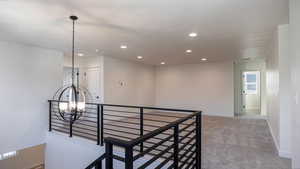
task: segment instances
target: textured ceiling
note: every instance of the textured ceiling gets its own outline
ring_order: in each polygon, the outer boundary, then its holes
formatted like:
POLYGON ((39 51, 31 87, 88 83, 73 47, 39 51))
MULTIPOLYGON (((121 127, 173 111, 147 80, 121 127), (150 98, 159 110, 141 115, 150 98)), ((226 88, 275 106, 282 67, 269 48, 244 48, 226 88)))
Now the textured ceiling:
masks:
POLYGON ((230 60, 243 55, 245 49, 258 49, 263 51, 277 25, 288 23, 288 0, 169 0, 0 0, 0 40, 15 41, 53 49, 61 50, 68 54, 71 46, 71 30, 72 26, 68 16, 72 14, 79 16, 79 20, 76 29, 76 47, 78 52, 82 52, 86 56, 103 55, 133 60, 139 55, 145 57, 138 62, 157 65, 163 60, 168 64, 194 63, 201 62, 201 57, 206 57, 210 61, 217 61, 230 60), (198 36, 194 38, 187 37, 190 32, 197 32, 198 36), (120 44, 125 44, 129 47, 125 50, 120 49, 120 44), (190 54, 184 53, 187 48, 194 51, 190 54))

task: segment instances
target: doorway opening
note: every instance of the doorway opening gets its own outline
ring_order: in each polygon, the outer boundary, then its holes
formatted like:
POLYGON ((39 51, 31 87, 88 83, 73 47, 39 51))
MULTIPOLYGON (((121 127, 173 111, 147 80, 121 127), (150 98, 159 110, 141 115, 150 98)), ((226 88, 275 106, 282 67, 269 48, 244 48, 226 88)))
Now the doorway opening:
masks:
POLYGON ((242 74, 242 95, 241 100, 242 98, 241 104, 242 102, 241 111, 241 115, 252 116, 260 116, 261 114, 261 75, 260 71, 243 71, 242 74))

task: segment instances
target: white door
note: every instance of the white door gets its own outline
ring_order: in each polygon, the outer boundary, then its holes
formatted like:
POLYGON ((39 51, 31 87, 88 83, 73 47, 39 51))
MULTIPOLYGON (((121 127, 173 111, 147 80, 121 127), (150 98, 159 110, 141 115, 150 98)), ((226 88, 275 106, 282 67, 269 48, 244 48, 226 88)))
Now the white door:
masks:
POLYGON ((81 85, 89 90, 90 93, 92 98, 92 101, 96 103, 100 103, 102 99, 103 95, 102 93, 101 95, 101 75, 100 68, 96 67, 97 68, 83 68, 81 71, 82 76, 81 85))
POLYGON ((260 72, 258 71, 246 71, 242 73, 242 83, 243 81, 242 90, 242 112, 243 114, 254 115, 260 115, 261 109, 261 100, 260 91, 260 72))

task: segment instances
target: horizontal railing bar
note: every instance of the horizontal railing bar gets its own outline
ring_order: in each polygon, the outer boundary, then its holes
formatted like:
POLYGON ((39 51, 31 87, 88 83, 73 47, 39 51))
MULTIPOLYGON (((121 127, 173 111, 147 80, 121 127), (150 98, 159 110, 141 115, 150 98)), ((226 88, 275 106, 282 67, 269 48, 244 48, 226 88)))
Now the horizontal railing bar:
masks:
MULTIPOLYGON (((140 129, 139 128, 135 128, 131 127, 118 125, 116 124, 109 123, 107 124, 103 124, 108 127, 111 126, 117 127, 121 129, 126 128, 126 129, 130 129, 140 131, 140 129)), ((160 135, 164 135, 169 136, 173 134, 161 133, 160 134, 160 135)), ((150 130, 144 129, 144 131, 151 132, 155 130, 150 130)), ((184 137, 180 135, 179 135, 179 137, 184 137)), ((188 132, 186 131, 181 131, 184 132, 188 132)), ((190 138, 192 137, 188 137, 186 138, 190 138)), ((135 125, 134 123, 133 125, 135 125)))
POLYGON ((154 168, 156 169, 160 169, 170 161, 173 157, 171 154, 168 158, 167 158, 156 167, 154 168))
POLYGON ((83 123, 81 123, 77 121, 73 124, 76 125, 82 125, 94 128, 97 128, 96 124, 95 126, 83 123))
POLYGON ((82 121, 92 123, 97 123, 97 121, 94 121, 82 119, 79 121, 82 121))
MULTIPOLYGON (((73 132, 77 132, 78 133, 88 135, 97 137, 95 136, 98 136, 87 132, 85 133, 81 131, 74 129, 73 128, 73 132)), ((52 126, 60 128, 62 129, 69 130, 69 128, 59 126, 55 125, 52 126)))
MULTIPOLYGON (((183 150, 184 150, 184 149, 188 144, 189 146, 191 142, 196 139, 196 136, 193 137, 193 138, 186 142, 186 144, 182 145, 184 146, 179 147, 179 152, 183 150)), ((191 147, 193 146, 192 144, 191 147)))
POLYGON ((122 157, 117 155, 113 155, 113 159, 117 159, 116 160, 124 162, 125 160, 126 159, 122 157))
MULTIPOLYGON (((154 156, 158 155, 157 154, 149 152, 148 154, 147 152, 147 155, 154 156)), ((140 150, 141 149, 137 148, 132 149, 137 152, 140 152, 140 150)), ((165 159, 168 158, 164 156, 165 154, 160 157, 161 158, 165 159)))
POLYGON ((185 162, 181 163, 181 165, 179 167, 180 169, 184 167, 183 166, 187 164, 188 160, 191 159, 196 152, 196 151, 193 152, 186 158, 187 159, 183 161, 185 162))
POLYGON ((188 128, 194 125, 196 122, 194 122, 188 125, 183 128, 180 129, 179 132, 180 133, 184 131, 188 128))
MULTIPOLYGON (((116 122, 121 123, 132 124, 139 125, 139 123, 129 122, 116 120, 110 119, 104 119, 104 120, 116 122)), ((162 126, 149 125, 150 124, 145 125, 147 124, 143 125, 146 126, 157 128, 160 128, 162 126)))
POLYGON ((95 130, 85 128, 74 125, 72 126, 75 128, 79 128, 79 129, 91 131, 97 133, 97 131, 95 130))
MULTIPOLYGON (((106 126, 111 126, 125 128, 135 130, 141 130, 139 128, 135 128, 124 126, 122 126, 114 124, 108 123, 110 124, 103 124, 106 126)), ((134 123, 134 125, 135 125, 135 124, 134 123)))
MULTIPOLYGON (((185 116, 181 116, 169 115, 162 114, 148 113, 144 113, 144 115, 155 116, 159 116, 162 117, 160 116, 166 117, 168 117, 181 118, 185 116)), ((139 114, 139 112, 128 111, 116 110, 108 109, 104 109, 104 111, 119 112, 131 114, 139 114)))
POLYGON ((104 159, 105 159, 106 155, 104 154, 102 155, 97 159, 94 161, 87 167, 84 169, 91 169, 97 165, 97 163, 98 163, 104 159))
MULTIPOLYGON (((74 136, 76 136, 88 139, 93 141, 97 141, 97 139, 85 136, 80 135, 76 133, 73 133, 74 136)), ((52 128, 53 130, 61 132, 66 134, 70 134, 68 133, 70 132, 62 130, 54 128, 52 128)))
MULTIPOLYGON (((131 119, 139 119, 137 120, 141 119, 139 117, 127 116, 114 115, 106 114, 104 112, 104 115, 108 116, 117 117, 121 117, 131 119)), ((156 120, 145 118, 144 117, 144 121, 151 121, 165 123, 170 123, 170 121, 166 121, 156 120)))
POLYGON ((121 131, 114 129, 107 128, 103 128, 104 130, 108 130, 113 131, 120 133, 125 133, 133 135, 135 135, 139 136, 139 134, 137 133, 133 133, 125 131, 121 131))
MULTIPOLYGON (((188 112, 193 112, 191 113, 199 112, 201 111, 194 110, 182 109, 166 108, 153 107, 145 106, 140 106, 124 105, 111 104, 107 104, 91 103, 85 103, 88 105, 99 105, 113 107, 119 107, 134 108, 141 108, 155 110, 173 111, 188 112)), ((50 102, 60 102, 57 100, 47 100, 50 102)))
POLYGON ((186 134, 187 135, 181 136, 183 137, 179 139, 179 142, 181 142, 189 136, 194 132, 197 130, 195 129, 192 130, 186 134))
MULTIPOLYGON (((149 152, 160 146, 164 143, 172 138, 173 136, 172 135, 168 137, 163 140, 162 140, 156 144, 143 151, 143 152, 135 156, 134 159, 135 160, 143 156, 149 152)), ((145 144, 144 147, 146 147, 145 144)))
MULTIPOLYGON (((190 158, 187 162, 187 164, 185 165, 187 165, 185 169, 190 169, 190 168, 194 161, 196 161, 195 158, 190 158)), ((192 154, 192 156, 193 156, 193 155, 192 154)))
MULTIPOLYGON (((176 125, 177 125, 197 115, 196 113, 191 115, 190 115, 184 118, 180 119, 165 126, 157 129, 150 133, 147 133, 147 134, 136 139, 131 142, 131 144, 136 145, 144 141, 149 139, 150 138, 160 134, 161 133, 167 130, 168 130, 176 125)), ((201 113, 200 111, 199 113, 201 113)))
POLYGON ((182 159, 186 157, 189 153, 190 152, 196 151, 195 148, 195 146, 190 146, 187 151, 186 151, 182 154, 181 155, 180 157, 179 155, 179 159, 182 159))
MULTIPOLYGON (((73 125, 74 126, 79 125, 88 126, 86 127, 96 128, 96 126, 94 126, 87 124, 83 123, 79 123, 77 120, 73 125)), ((64 122, 61 120, 58 121, 53 119, 52 122, 53 123, 65 125, 68 125, 69 128, 69 122, 65 123, 58 123, 60 122, 64 122)))
POLYGON ((56 121, 52 120, 52 124, 53 123, 64 125, 68 125, 69 128, 69 123, 58 123, 61 121, 56 121))
MULTIPOLYGON (((88 116, 79 116, 82 118, 90 118, 94 119, 98 117, 88 116)), ((69 114, 65 114, 66 117, 70 117, 72 115, 69 114)), ((55 115, 53 116, 57 115, 60 116, 60 114, 58 113, 54 114, 51 116, 55 115)))
MULTIPOLYGON (((192 163, 193 164, 195 160, 195 157, 191 158, 192 160, 192 162, 186 162, 185 165, 190 165, 192 163)), ((180 164, 181 164, 185 162, 180 162, 180 164)))
MULTIPOLYGON (((184 153, 184 152, 189 150, 186 149, 185 148, 183 153, 183 150, 179 151, 179 155, 185 154, 184 153)), ((165 150, 157 149, 152 150, 155 151, 159 151, 160 152, 165 150)), ((174 154, 171 152, 165 152, 168 154, 174 154)), ((146 148, 150 148, 148 146, 144 146, 146 148)), ((168 146, 163 146, 166 147, 170 147, 168 146)), ((192 145, 191 147, 193 147, 192 145)), ((148 154, 149 154, 149 153, 148 152, 148 154)), ((184 156, 183 155, 183 157, 184 157, 184 156)))
POLYGON ((187 158, 189 153, 197 150, 196 149, 196 148, 192 146, 189 148, 189 150, 182 154, 179 155, 182 155, 178 158, 182 159, 187 158))
POLYGON ((195 169, 196 167, 196 161, 193 157, 192 163, 191 161, 189 165, 188 163, 189 166, 188 169, 191 167, 191 169, 195 169))
POLYGON ((168 148, 164 150, 166 151, 161 152, 152 158, 142 165, 143 166, 138 167, 138 169, 144 169, 155 161, 168 151, 173 148, 174 148, 174 144, 172 145, 168 148))
MULTIPOLYGON (((125 138, 129 140, 130 140, 134 139, 129 137, 123 136, 118 135, 105 132, 103 132, 104 134, 114 136, 119 138, 117 139, 121 138, 125 138)), ((123 141, 125 141, 124 139, 123 141)))
MULTIPOLYGON (((86 116, 82 116, 79 118, 84 118, 97 119, 97 117, 86 116)), ((50 117, 55 117, 59 116, 60 118, 60 115, 58 114, 54 114, 50 117)), ((71 116, 69 115, 64 116, 69 118, 71 116)), ((82 120, 84 119, 79 119, 82 120)), ((94 122, 96 122, 95 120, 94 122)), ((54 120, 55 120, 55 119, 54 118, 54 120)))
MULTIPOLYGON (((89 107, 85 107, 86 110, 93 110, 97 111, 97 107, 93 108, 89 107)), ((52 106, 53 109, 57 109, 58 111, 59 107, 58 105, 52 105, 52 106)))
POLYGON ((116 110, 108 109, 104 109, 104 113, 105 111, 112 112, 118 112, 132 114, 137 114, 138 116, 139 112, 128 111, 116 110))

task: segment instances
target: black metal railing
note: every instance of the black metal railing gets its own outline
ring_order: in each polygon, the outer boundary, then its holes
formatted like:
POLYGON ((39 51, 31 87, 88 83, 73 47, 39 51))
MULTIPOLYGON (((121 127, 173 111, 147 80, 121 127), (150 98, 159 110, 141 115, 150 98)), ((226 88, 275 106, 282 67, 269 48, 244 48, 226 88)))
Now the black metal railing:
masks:
POLYGON ((125 165, 120 168, 132 169, 134 163, 136 168, 188 168, 195 168, 200 169, 201 165, 201 111, 174 109, 151 107, 133 106, 123 105, 101 104, 88 103, 86 107, 87 112, 81 119, 72 123, 65 122, 59 118, 58 109, 58 101, 53 100, 49 100, 49 131, 53 130, 69 134, 70 137, 77 136, 96 141, 98 145, 105 146, 105 154, 93 162, 87 169, 97 168, 102 168, 102 160, 105 160, 105 168, 109 169, 113 169, 113 159, 120 161, 125 165), (124 154, 122 155, 113 153, 115 149, 124 154))

